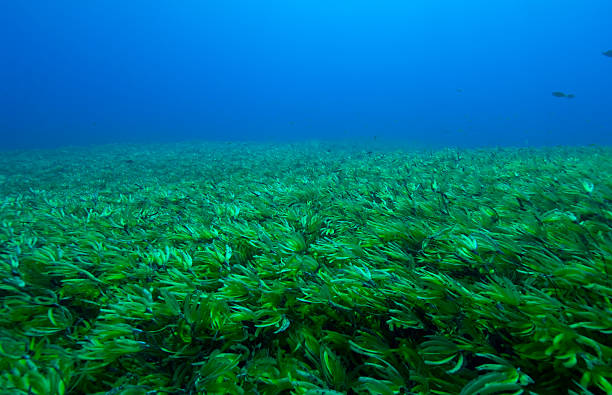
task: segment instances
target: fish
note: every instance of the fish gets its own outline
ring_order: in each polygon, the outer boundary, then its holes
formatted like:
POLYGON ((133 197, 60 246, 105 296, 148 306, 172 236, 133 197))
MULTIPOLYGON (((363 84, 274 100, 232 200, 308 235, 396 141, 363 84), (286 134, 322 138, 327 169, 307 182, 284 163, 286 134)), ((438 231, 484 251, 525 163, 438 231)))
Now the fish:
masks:
POLYGON ((566 94, 562 92, 556 91, 551 94, 555 97, 562 98, 564 97, 570 99, 574 98, 576 96, 573 94, 566 94))
POLYGON ((609 51, 602 52, 602 55, 609 57, 612 57, 612 50, 607 50, 609 51))

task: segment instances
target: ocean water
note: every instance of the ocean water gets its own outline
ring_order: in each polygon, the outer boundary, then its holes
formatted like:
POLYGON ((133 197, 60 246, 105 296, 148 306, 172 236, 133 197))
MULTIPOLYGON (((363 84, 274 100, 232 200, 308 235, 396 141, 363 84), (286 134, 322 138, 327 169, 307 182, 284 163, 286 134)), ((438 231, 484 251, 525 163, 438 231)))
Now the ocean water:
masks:
POLYGON ((191 140, 260 141, 298 141, 316 139, 379 138, 445 146, 570 145, 609 144, 612 134, 612 58, 601 54, 612 49, 609 17, 612 7, 609 1, 464 1, 335 1, 223 1, 145 2, 82 2, 61 0, 52 2, 4 2, 0 14, 0 148, 37 148, 129 142, 171 142, 191 140), (576 95, 573 99, 552 96, 552 91, 576 95))
POLYGON ((612 4, 608 1, 326 1, 227 1, 92 1, 4 2, 0 13, 0 394, 54 395, 71 394, 129 395, 238 394, 354 395, 407 394, 612 394, 612 78, 612 4))

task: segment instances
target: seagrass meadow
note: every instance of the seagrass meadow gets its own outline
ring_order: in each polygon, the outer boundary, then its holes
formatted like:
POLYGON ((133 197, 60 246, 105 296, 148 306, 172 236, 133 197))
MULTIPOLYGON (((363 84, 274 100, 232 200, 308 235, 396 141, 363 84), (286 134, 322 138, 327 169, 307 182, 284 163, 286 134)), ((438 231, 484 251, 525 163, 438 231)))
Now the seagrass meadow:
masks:
POLYGON ((0 393, 5 394, 470 394, 612 394, 612 148, 598 146, 576 147, 463 149, 403 149, 317 142, 298 144, 217 143, 130 146, 126 145, 35 151, 3 152, 0 159, 0 393))

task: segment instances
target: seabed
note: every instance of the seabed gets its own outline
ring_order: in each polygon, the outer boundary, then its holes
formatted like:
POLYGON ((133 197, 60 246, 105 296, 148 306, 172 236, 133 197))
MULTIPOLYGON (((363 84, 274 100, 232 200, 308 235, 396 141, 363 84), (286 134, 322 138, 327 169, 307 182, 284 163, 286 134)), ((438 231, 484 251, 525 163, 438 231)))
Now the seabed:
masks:
POLYGON ((123 145, 43 151, 5 151, 0 157, 0 394, 8 394, 368 394, 612 394, 612 147, 581 147, 456 149, 401 149, 345 143, 257 144, 219 142, 166 145, 123 145))

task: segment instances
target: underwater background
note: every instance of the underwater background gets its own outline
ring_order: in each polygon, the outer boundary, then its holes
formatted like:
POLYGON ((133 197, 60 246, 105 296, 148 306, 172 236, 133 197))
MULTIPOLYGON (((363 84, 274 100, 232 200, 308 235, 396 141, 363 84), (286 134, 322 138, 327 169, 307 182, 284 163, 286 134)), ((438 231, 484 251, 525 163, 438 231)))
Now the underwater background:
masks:
POLYGON ((362 138, 378 138, 447 146, 609 144, 612 138, 612 58, 601 53, 612 49, 611 2, 604 0, 576 1, 377 1, 182 1, 130 2, 104 1, 84 2, 60 0, 51 2, 3 2, 0 14, 0 124, 2 148, 50 147, 121 142, 155 142, 193 140, 268 141, 362 138), (573 99, 553 96, 552 92, 576 95, 573 99))
POLYGON ((0 395, 234 395, 395 395, 612 394, 612 37, 610 1, 224 1, 13 1, 0 4, 0 395))

